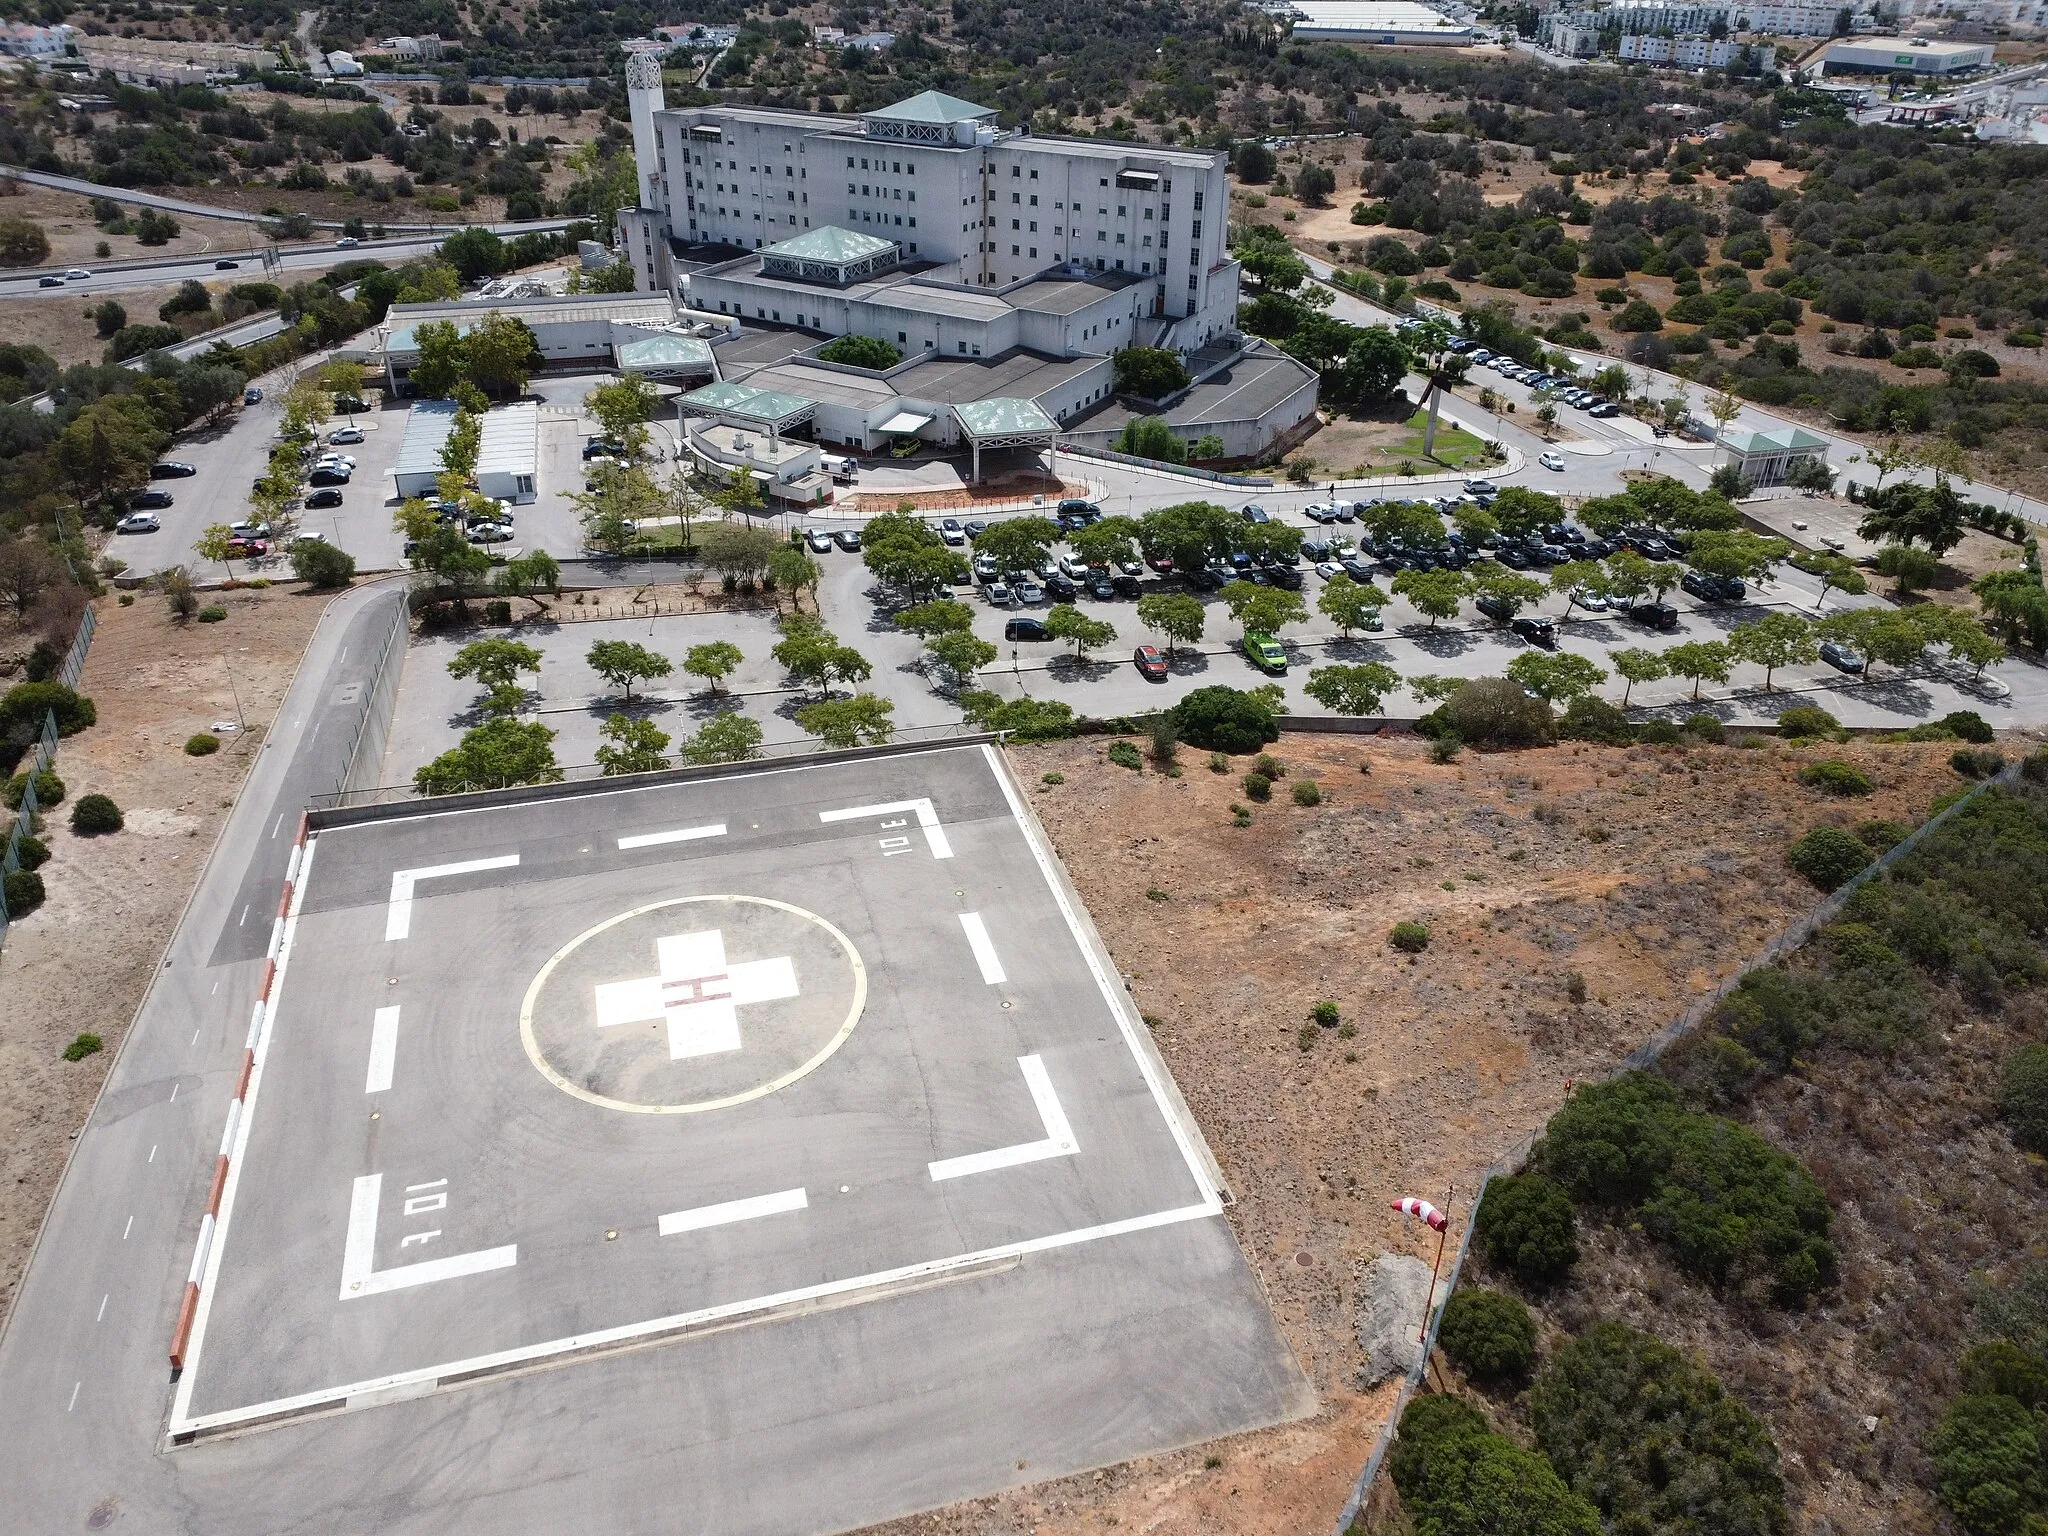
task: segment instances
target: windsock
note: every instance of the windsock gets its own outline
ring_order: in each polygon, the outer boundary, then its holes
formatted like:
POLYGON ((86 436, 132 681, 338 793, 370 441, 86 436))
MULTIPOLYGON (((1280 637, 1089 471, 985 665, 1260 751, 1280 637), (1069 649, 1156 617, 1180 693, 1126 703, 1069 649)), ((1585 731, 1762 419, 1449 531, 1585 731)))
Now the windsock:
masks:
POLYGON ((1447 1228, 1448 1220, 1445 1214, 1428 1201, 1413 1197, 1406 1197, 1390 1202, 1390 1208, 1422 1220, 1432 1229, 1442 1233, 1447 1228))

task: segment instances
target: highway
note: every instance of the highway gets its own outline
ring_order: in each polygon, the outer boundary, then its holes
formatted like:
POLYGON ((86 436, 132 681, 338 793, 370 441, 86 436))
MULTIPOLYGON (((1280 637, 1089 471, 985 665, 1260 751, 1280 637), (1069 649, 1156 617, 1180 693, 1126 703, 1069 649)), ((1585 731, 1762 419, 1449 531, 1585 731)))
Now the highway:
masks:
POLYGON ((276 249, 283 273, 323 271, 345 261, 372 259, 395 264, 431 253, 452 230, 435 235, 377 241, 366 240, 353 247, 339 248, 331 244, 272 247, 254 238, 248 246, 222 247, 204 253, 165 257, 156 260, 86 265, 91 277, 66 280, 61 288, 41 286, 43 276, 62 275, 66 268, 46 268, 0 276, 0 299, 46 297, 62 294, 113 294, 193 279, 205 282, 259 282, 274 276, 264 269, 263 250, 276 249), (220 268, 220 261, 237 262, 234 269, 220 268))

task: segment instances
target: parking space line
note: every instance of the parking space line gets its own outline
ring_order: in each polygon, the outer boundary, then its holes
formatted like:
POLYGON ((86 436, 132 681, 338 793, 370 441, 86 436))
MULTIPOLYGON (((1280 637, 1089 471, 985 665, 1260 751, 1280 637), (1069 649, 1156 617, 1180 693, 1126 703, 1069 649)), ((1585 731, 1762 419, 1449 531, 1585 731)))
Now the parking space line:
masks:
POLYGON ((506 855, 392 872, 385 938, 387 942, 408 937, 415 883, 422 880, 517 866, 519 854, 506 855))
POLYGON ((727 833, 727 824, 721 823, 624 837, 617 839, 617 846, 621 851, 721 836, 727 833))
POLYGON ((400 1009, 399 1005, 378 1008, 374 1013, 365 1092, 375 1093, 389 1090, 392 1086, 400 1009))
POLYGON ((1073 1154, 1079 1150, 1072 1131, 1040 1058, 1034 1054, 1017 1059, 1046 1132, 1043 1139, 970 1155, 931 1162, 928 1167, 931 1180, 936 1182, 1073 1154))
POLYGON ((1006 975, 994 948, 980 913, 959 913, 959 919, 985 984, 998 985, 1006 982, 1006 975))
POLYGON ((849 808, 819 813, 821 822, 827 823, 871 819, 907 812, 915 812, 934 858, 945 859, 953 857, 950 845, 930 798, 915 799, 849 808))
POLYGON ((808 1208, 806 1189, 796 1188, 766 1195, 744 1198, 661 1215, 658 1220, 659 1235, 668 1236, 808 1208))
POLYGON ((381 1193, 381 1173, 354 1179, 339 1296, 344 1301, 509 1267, 517 1263, 517 1244, 459 1254, 382 1271, 374 1269, 374 1247, 381 1193))

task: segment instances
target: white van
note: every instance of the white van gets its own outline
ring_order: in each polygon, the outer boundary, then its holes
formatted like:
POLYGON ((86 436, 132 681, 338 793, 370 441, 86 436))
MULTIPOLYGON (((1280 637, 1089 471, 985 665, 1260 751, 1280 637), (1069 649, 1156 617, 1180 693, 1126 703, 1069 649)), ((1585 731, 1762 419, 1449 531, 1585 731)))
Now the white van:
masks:
POLYGON ((827 455, 822 456, 822 466, 833 480, 848 482, 854 480, 858 471, 858 466, 855 460, 847 456, 827 455))

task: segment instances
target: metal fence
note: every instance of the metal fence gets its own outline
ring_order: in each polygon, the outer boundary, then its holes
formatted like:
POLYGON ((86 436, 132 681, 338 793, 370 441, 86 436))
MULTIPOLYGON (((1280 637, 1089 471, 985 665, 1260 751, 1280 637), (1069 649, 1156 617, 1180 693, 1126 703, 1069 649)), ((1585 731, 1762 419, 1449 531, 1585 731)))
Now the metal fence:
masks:
POLYGON ((26 761, 23 800, 8 825, 4 854, 0 854, 0 947, 4 947, 6 935, 11 922, 5 896, 4 881, 21 867, 19 852, 22 840, 33 835, 38 815, 36 776, 49 767, 54 759, 58 737, 57 721, 53 711, 46 711, 44 726, 36 745, 26 761))
MULTIPOLYGON (((1694 1001, 1679 1017, 1626 1056, 1612 1077, 1653 1065, 1676 1041, 1700 1026, 1751 971, 1783 959, 1807 943, 1819 929, 1835 919, 1859 887, 1889 870, 1939 827, 1992 787, 2014 783, 2021 769, 2015 762, 1993 777, 1974 786, 1956 802, 1929 819, 1831 895, 1784 927, 1738 970, 1709 993, 1694 1001)), ((1440 1299, 1428 1321, 1420 1354, 1403 1381, 1397 1397, 1335 1525, 1335 1536, 1347 1536, 1371 1499, 1404 1408, 1421 1386, 1445 1307, 1458 1284, 1487 1186, 1494 1178, 1522 1168, 1542 1131, 1531 1131, 1483 1170, 1480 1186, 1468 1212, 1455 1260, 1439 1291, 1440 1299)))
POLYGON ((382 757, 395 709, 396 694, 402 672, 409 626, 409 609, 401 601, 373 668, 370 685, 361 696, 348 750, 336 786, 336 794, 344 794, 381 775, 382 757))
POLYGON ((54 675, 54 680, 67 688, 75 688, 82 673, 90 643, 97 626, 96 612, 89 605, 83 612, 72 644, 54 675))

